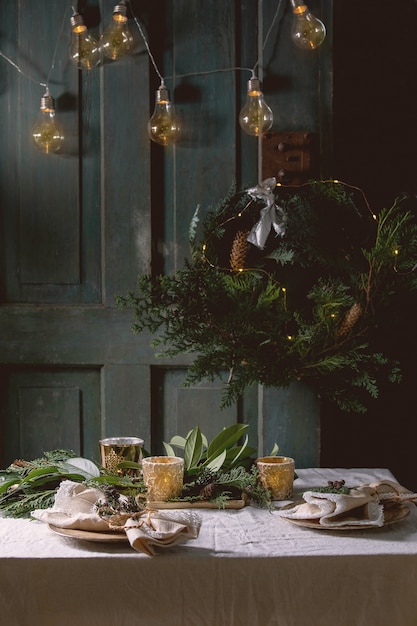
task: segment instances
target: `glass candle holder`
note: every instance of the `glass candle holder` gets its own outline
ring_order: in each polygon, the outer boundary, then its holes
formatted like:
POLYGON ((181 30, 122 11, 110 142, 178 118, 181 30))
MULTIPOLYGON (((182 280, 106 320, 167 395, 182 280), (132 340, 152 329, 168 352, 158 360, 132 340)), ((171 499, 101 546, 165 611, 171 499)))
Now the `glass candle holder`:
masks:
POLYGON ((149 502, 164 501, 180 496, 183 486, 184 466, 184 459, 180 457, 160 456, 151 456, 142 459, 143 480, 147 489, 147 497, 149 502))
POLYGON ((113 437, 99 440, 100 445, 101 463, 105 469, 112 473, 116 473, 120 476, 129 476, 134 477, 139 475, 140 470, 131 468, 117 468, 120 463, 128 461, 129 462, 142 463, 142 451, 144 440, 136 437, 113 437))
POLYGON ((294 459, 282 456, 269 456, 267 457, 258 458, 256 462, 259 473, 259 477, 262 484, 270 492, 272 500, 286 500, 292 497, 295 466, 294 459))

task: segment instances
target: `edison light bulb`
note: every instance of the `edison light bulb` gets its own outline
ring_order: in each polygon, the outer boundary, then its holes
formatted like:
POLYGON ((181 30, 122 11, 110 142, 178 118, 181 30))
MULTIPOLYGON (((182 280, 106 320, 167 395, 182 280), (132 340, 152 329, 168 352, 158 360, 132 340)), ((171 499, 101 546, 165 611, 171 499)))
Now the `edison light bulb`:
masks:
POLYGON ((100 45, 102 53, 110 59, 115 60, 129 53, 133 46, 133 37, 128 27, 127 10, 126 3, 122 0, 119 4, 114 7, 111 25, 103 33, 100 39, 100 45))
POLYGON ((40 113, 37 121, 32 130, 32 136, 38 148, 44 153, 49 154, 60 149, 64 138, 62 131, 56 122, 55 117, 55 106, 53 97, 49 95, 48 90, 41 99, 40 113))
POLYGON ((272 111, 265 101, 260 86, 260 82, 258 78, 253 76, 248 82, 248 89, 246 102, 239 114, 239 122, 242 129, 249 135, 259 136, 270 129, 273 123, 273 115, 272 111))
POLYGON ((82 17, 78 13, 74 13, 70 18, 70 22, 72 31, 71 35, 70 54, 70 58, 75 65, 80 69, 90 70, 96 66, 100 61, 100 49, 97 42, 88 31, 82 17))
POLYGON ((326 34, 326 29, 324 24, 309 11, 308 6, 295 0, 291 0, 292 10, 294 16, 291 31, 291 37, 294 43, 300 48, 308 50, 314 49, 321 45, 325 38, 326 34))
POLYGON ((179 126, 175 116, 174 110, 169 99, 169 93, 163 82, 156 92, 155 108, 153 114, 148 123, 148 133, 151 140, 165 146, 173 143, 177 140, 179 131, 179 126))

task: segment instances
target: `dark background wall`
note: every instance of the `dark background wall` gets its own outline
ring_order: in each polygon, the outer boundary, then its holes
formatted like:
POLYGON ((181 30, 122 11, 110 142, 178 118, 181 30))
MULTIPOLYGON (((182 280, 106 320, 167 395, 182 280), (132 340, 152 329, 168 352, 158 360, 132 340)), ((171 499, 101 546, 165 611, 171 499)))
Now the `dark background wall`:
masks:
MULTIPOLYGON (((374 212, 389 206, 398 195, 407 194, 408 200, 404 205, 412 211, 417 211, 417 160, 416 155, 417 135, 416 98, 414 86, 415 76, 417 4, 414 0, 388 1, 337 0, 334 4, 334 45, 333 49, 334 79, 333 107, 334 115, 334 146, 332 175, 363 189, 374 212)), ((416 374, 415 357, 417 345, 416 324, 417 300, 414 295, 403 300, 394 302, 380 334, 387 352, 401 361, 403 373, 403 382, 382 389, 378 400, 370 402, 366 415, 340 414, 332 407, 324 407, 322 418, 322 465, 388 466, 407 485, 417 489, 417 472, 415 448, 417 437, 416 412, 416 374)))

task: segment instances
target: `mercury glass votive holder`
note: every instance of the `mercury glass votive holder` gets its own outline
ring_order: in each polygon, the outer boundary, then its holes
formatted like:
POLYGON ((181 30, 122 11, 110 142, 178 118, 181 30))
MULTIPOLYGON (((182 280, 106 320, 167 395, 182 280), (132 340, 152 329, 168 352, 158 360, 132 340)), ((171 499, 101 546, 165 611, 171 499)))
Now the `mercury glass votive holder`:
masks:
POLYGON ((151 456, 142 459, 142 466, 143 478, 147 491, 147 498, 149 502, 164 501, 177 497, 181 494, 183 485, 184 467, 184 459, 180 457, 164 456, 151 456))
POLYGON ((139 475, 141 470, 132 468, 117 468, 119 464, 126 461, 140 464, 142 460, 142 451, 144 440, 137 437, 112 437, 99 440, 101 457, 101 462, 104 468, 110 472, 123 476, 129 476, 134 477, 139 475))
POLYGON ((256 462, 261 483, 270 492, 272 500, 286 500, 292 497, 295 466, 294 459, 283 456, 268 456, 266 457, 258 458, 256 462))

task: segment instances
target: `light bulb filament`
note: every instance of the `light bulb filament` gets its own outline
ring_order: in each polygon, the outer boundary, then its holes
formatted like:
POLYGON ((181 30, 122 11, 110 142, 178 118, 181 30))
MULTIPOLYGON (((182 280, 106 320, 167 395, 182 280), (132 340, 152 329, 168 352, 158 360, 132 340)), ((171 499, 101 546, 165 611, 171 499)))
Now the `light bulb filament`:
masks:
POLYGON ((179 131, 179 125, 176 118, 174 110, 169 98, 169 93, 163 82, 162 82, 156 93, 155 109, 148 123, 148 133, 151 140, 165 146, 173 143, 177 140, 179 131))
POLYGON ((266 103, 264 99, 263 93, 260 87, 260 81, 255 75, 248 82, 247 97, 246 102, 239 114, 239 122, 241 127, 248 135, 259 136, 268 131, 271 127, 273 123, 273 114, 271 109, 266 103))
POLYGON ((302 3, 298 5, 298 0, 290 0, 294 17, 291 29, 291 37, 294 43, 300 48, 307 50, 315 49, 323 43, 326 35, 326 29, 324 24, 309 11, 308 6, 302 3))
POLYGON ((103 53, 106 57, 112 60, 116 60, 130 53, 133 47, 133 38, 128 25, 126 2, 122 1, 114 7, 111 24, 103 33, 100 39, 100 46, 103 53))
POLYGON ((89 70, 97 66, 101 58, 99 46, 97 42, 88 31, 82 17, 78 13, 74 13, 70 19, 71 29, 71 40, 69 52, 71 61, 80 69, 89 70))
POLYGON ((60 127, 55 118, 55 105, 54 100, 47 90, 41 100, 40 110, 38 119, 32 130, 32 136, 38 149, 46 154, 57 152, 61 147, 64 140, 64 136, 60 127))

